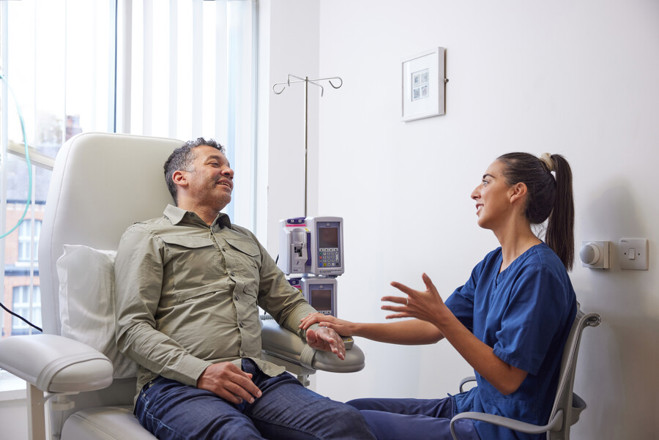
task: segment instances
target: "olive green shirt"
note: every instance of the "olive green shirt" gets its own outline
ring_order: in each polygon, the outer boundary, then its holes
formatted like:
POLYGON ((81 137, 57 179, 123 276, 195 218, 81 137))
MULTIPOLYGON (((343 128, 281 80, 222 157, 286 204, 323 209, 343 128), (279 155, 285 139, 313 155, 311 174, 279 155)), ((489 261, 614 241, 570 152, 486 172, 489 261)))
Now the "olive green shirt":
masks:
POLYGON ((115 266, 117 330, 116 335, 118 348, 138 364, 137 391, 159 375, 193 386, 206 368, 213 363, 232 361, 240 368, 241 358, 252 358, 264 373, 273 376, 283 372, 284 368, 261 359, 261 325, 258 306, 268 312, 284 327, 303 335, 298 327, 301 318, 315 311, 304 299, 301 293, 289 284, 284 275, 253 234, 244 228, 231 224, 227 215, 220 213, 210 227, 194 213, 170 205, 165 209, 163 217, 134 224, 123 234, 118 249, 115 266))

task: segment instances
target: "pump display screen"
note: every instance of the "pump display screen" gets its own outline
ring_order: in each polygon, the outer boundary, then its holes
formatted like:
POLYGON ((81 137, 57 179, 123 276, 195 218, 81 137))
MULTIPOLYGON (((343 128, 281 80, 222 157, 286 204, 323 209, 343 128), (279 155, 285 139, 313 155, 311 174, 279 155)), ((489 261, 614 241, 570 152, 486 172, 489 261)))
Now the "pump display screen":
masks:
POLYGON ((338 248, 339 244, 339 232, 338 227, 318 227, 318 242, 320 248, 338 248))
POLYGON ((318 224, 317 230, 318 238, 318 255, 319 267, 336 267, 341 266, 339 245, 340 247, 339 222, 323 222, 318 224))
POLYGON ((311 298, 310 303, 314 308, 322 313, 332 311, 332 289, 322 289, 324 288, 314 289, 312 288, 310 295, 311 298))

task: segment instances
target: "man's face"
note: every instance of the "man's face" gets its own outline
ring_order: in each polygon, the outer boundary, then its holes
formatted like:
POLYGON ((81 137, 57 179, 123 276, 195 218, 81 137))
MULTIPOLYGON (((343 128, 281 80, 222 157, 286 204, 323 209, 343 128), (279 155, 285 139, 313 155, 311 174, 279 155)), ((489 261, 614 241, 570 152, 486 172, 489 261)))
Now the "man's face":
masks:
POLYGON ((234 172, 231 168, 227 159, 218 149, 205 145, 193 148, 194 158, 191 169, 183 172, 188 183, 188 196, 193 199, 197 205, 204 206, 219 212, 222 209, 231 201, 231 195, 233 187, 233 178, 234 172))

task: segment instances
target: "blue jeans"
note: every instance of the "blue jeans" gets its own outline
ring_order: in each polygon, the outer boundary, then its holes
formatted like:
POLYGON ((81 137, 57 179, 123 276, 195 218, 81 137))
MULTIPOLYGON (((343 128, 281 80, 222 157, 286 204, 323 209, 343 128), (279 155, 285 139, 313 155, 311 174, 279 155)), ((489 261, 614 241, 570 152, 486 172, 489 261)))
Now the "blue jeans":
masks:
POLYGON ((253 375, 252 379, 263 393, 252 405, 246 402, 236 405, 222 399, 212 392, 185 385, 169 379, 159 377, 145 386, 138 396, 134 413, 142 425, 159 439, 241 439, 284 439, 291 440, 330 439, 374 439, 359 411, 350 406, 331 400, 303 387, 292 375, 285 373, 273 378, 265 374, 251 360, 243 359, 242 370, 253 375))
MULTIPOLYGON (((358 399, 347 402, 361 411, 371 430, 379 440, 420 439, 452 440, 450 429, 450 420, 456 413, 455 402, 452 397, 441 399, 358 399)), ((455 425, 456 434, 460 440, 481 440, 471 420, 458 420, 455 425)))

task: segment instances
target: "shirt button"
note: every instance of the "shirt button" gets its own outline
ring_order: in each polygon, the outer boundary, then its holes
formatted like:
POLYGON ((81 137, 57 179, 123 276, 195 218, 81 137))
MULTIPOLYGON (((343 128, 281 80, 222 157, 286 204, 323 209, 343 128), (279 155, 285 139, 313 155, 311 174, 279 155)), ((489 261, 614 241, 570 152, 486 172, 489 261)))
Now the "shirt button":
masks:
POLYGON ((234 295, 234 300, 237 302, 239 300, 238 295, 234 295))

